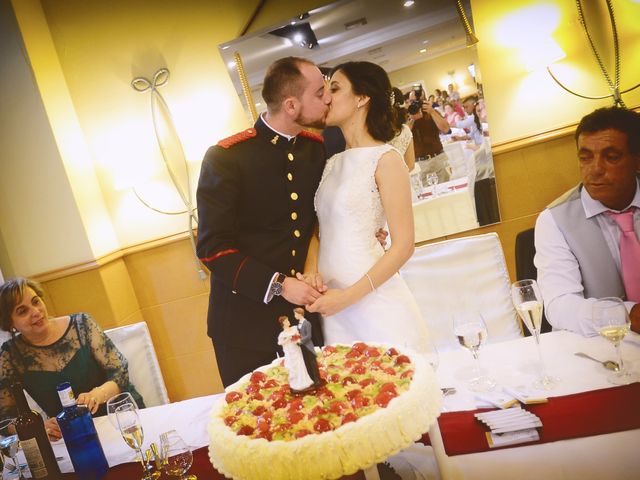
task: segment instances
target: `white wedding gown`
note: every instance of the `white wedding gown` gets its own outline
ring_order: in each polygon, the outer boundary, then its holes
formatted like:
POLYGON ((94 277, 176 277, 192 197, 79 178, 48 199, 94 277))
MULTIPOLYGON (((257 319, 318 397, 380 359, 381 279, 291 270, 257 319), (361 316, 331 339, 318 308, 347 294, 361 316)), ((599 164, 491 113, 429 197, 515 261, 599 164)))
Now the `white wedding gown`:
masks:
MULTIPOLYGON (((332 156, 328 161, 315 197, 315 206, 319 221, 320 243, 318 266, 319 272, 329 288, 346 288, 362 278, 385 252, 375 236, 376 231, 385 225, 386 219, 374 176, 379 158, 394 147, 386 145, 350 149, 332 156)), ((427 329, 416 302, 402 278, 397 272, 386 282, 355 304, 334 315, 323 318, 323 330, 326 343, 350 343, 354 341, 370 341, 409 347, 419 352, 425 351, 427 342, 427 329)))

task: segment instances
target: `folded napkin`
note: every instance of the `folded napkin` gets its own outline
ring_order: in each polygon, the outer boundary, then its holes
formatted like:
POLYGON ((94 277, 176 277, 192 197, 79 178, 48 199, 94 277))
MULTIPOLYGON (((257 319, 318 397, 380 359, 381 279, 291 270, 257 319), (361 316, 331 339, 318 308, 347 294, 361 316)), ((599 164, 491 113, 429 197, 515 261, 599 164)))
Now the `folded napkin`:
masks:
MULTIPOLYGON (((541 419, 543 425, 539 430, 540 440, 516 446, 544 443, 568 439, 598 435, 640 428, 640 382, 630 385, 591 391, 565 396, 550 398, 548 403, 526 406, 527 410, 535 414, 541 419)), ((490 450, 485 433, 487 429, 473 416, 479 412, 488 411, 488 408, 470 411, 442 413, 438 420, 446 453, 451 456, 455 455, 481 452, 490 450)), ((430 444, 428 433, 421 438, 423 443, 430 444)))

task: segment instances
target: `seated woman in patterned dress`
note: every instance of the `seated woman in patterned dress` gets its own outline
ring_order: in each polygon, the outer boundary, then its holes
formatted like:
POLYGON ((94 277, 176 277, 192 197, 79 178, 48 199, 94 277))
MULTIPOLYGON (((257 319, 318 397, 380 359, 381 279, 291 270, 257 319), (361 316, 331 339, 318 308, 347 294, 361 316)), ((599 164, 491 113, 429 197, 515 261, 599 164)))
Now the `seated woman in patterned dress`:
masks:
POLYGON ((144 407, 142 398, 129 381, 127 361, 92 318, 86 312, 57 317, 49 317, 41 288, 36 282, 23 278, 17 278, 0 285, 0 329, 11 333, 11 338, 3 344, 0 350, 0 419, 16 416, 15 402, 8 388, 13 382, 21 382, 26 390, 50 418, 44 421, 50 440, 60 439, 61 435, 55 417, 62 409, 56 389, 57 384, 69 381, 77 397, 78 404, 84 404, 94 414, 103 416, 106 412, 105 402, 111 397, 123 391, 130 391, 140 408, 144 407))

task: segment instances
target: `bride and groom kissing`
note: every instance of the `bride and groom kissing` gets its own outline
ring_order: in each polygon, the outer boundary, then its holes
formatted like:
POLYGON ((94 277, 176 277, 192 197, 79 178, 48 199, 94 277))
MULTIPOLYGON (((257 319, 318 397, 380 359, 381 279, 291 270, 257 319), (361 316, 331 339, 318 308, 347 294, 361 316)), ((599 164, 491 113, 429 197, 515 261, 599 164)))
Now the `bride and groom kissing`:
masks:
MULTIPOLYGON (((381 67, 369 62, 350 62, 335 67, 328 84, 315 64, 301 58, 289 57, 278 60, 268 68, 261 93, 268 107, 252 128, 221 141, 205 153, 197 193, 199 216, 198 255, 212 273, 208 318, 208 334, 212 339, 222 381, 225 387, 259 366, 270 363, 276 355, 277 323, 273 321, 298 306, 305 306, 315 335, 323 333, 325 343, 349 343, 359 340, 402 345, 419 351, 426 342, 427 330, 416 303, 398 271, 414 252, 414 233, 409 176, 402 155, 388 143, 396 134, 389 77, 381 67), (345 137, 346 149, 326 160, 321 137, 302 128, 338 125, 345 137), (386 251, 376 238, 376 232, 386 225, 393 241, 386 251)), ((312 342, 321 346, 323 339, 316 335, 312 342)))

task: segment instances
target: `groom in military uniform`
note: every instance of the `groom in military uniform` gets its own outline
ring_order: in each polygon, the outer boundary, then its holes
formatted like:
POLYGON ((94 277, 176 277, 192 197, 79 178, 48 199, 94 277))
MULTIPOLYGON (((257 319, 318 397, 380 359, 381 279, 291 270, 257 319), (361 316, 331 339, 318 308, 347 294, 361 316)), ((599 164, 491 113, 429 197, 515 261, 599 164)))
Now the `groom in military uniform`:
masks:
MULTIPOLYGON (((270 362, 276 356, 279 327, 276 318, 289 314, 294 306, 312 304, 322 293, 295 277, 303 271, 309 242, 316 224, 314 197, 325 163, 325 149, 320 136, 306 131, 302 127, 322 127, 331 100, 321 72, 313 63, 301 58, 287 57, 274 62, 266 72, 262 95, 267 104, 267 112, 258 119, 253 127, 223 140, 208 150, 203 160, 197 193, 199 219, 197 252, 199 257, 212 273, 208 315, 208 334, 213 342, 218 366, 223 383, 226 387, 257 367, 270 362)), ((313 325, 314 343, 322 346, 321 328, 318 316, 310 315, 308 319, 313 325)))

